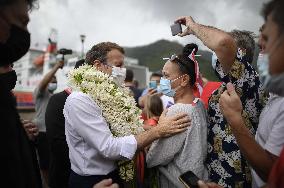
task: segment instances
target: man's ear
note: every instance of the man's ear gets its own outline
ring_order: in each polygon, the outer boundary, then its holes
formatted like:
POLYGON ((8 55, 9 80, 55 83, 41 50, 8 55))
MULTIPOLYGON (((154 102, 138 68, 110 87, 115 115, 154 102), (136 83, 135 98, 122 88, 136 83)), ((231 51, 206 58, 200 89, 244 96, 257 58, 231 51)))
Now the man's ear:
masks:
POLYGON ((94 67, 99 68, 100 67, 102 63, 98 60, 94 60, 92 64, 94 65, 92 66, 96 66, 94 67))

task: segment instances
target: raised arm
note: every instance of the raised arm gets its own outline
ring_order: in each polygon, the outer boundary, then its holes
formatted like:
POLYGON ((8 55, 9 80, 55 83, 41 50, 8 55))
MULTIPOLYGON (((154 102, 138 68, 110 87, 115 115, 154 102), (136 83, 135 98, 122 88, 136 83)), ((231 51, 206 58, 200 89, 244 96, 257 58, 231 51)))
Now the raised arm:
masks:
POLYGON ((191 16, 187 16, 185 17, 181 17, 176 20, 176 23, 179 23, 186 26, 187 27, 183 33, 182 33, 178 35, 182 37, 184 36, 193 34, 203 42, 203 44, 216 53, 217 57, 223 68, 225 72, 228 72, 234 62, 237 51, 237 47, 235 41, 231 35, 226 32, 223 31, 216 28, 199 24, 194 21, 191 16))
POLYGON ((64 61, 59 61, 59 62, 55 64, 53 68, 46 74, 39 84, 39 86, 38 87, 40 92, 44 91, 47 87, 49 83, 52 79, 53 77, 56 73, 58 69, 63 67, 64 65, 64 61))

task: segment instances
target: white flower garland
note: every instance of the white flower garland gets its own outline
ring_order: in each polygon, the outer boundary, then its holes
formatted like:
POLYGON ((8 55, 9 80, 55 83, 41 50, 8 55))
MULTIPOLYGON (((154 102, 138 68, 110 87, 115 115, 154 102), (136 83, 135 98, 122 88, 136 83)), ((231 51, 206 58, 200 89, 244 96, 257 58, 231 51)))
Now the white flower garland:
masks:
MULTIPOLYGON (((70 71, 68 75, 68 84, 73 91, 80 91, 90 96, 102 110, 103 117, 105 118, 109 125, 110 130, 115 137, 121 137, 131 135, 135 135, 143 131, 141 116, 141 110, 137 107, 134 98, 130 94, 127 88, 117 86, 114 81, 112 77, 102 72, 98 71, 95 67, 88 65, 83 65, 76 69, 70 71)), ((121 178, 127 181, 134 179, 134 161, 118 161, 119 173, 121 178)))

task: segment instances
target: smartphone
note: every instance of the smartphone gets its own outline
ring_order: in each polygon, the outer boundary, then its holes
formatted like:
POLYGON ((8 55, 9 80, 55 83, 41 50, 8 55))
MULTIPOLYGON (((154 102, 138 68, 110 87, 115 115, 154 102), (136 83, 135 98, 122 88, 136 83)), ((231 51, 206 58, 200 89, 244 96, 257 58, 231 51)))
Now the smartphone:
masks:
POLYGON ((180 23, 176 23, 170 26, 171 28, 172 36, 174 36, 180 33, 182 33, 182 28, 180 23))
POLYGON ((156 89, 157 87, 157 82, 155 81, 150 81, 149 84, 149 88, 156 89))
POLYGON ((198 188, 198 180, 200 180, 192 171, 188 171, 183 174, 179 176, 179 180, 188 188, 198 188))

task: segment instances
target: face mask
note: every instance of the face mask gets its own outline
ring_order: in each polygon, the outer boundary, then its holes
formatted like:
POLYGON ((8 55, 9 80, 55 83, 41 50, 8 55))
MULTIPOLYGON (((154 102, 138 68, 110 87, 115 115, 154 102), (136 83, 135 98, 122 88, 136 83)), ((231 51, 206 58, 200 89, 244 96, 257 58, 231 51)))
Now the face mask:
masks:
POLYGON ((11 64, 16 61, 18 60, 26 54, 29 49, 30 45, 30 33, 27 31, 18 27, 19 26, 12 25, 11 27, 10 36, 6 43, 2 44, 0 44, 0 49, 1 53, 0 58, 0 62, 2 66, 5 65, 11 64))
POLYGON ((283 35, 274 45, 270 50, 273 53, 267 54, 262 54, 259 58, 258 63, 258 67, 260 76, 260 80, 261 80, 264 86, 264 87, 267 91, 280 96, 284 96, 284 73, 281 73, 277 75, 271 75, 269 72, 269 57, 271 57, 283 40, 283 35))
POLYGON ((51 92, 55 91, 57 88, 57 83, 49 83, 48 86, 48 91, 51 92))
POLYGON ((171 87, 171 83, 179 79, 180 78, 182 77, 179 77, 177 78, 173 80, 172 80, 161 78, 159 87, 157 88, 157 92, 160 93, 161 93, 169 97, 174 97, 179 87, 175 88, 177 89, 172 89, 171 87))
POLYGON ((270 79, 271 75, 270 77, 269 70, 269 59, 268 54, 259 54, 259 56, 257 62, 257 67, 258 69, 260 82, 263 84, 264 88, 266 88, 267 84, 270 79))
POLYGON ((211 62, 211 64, 214 70, 215 70, 217 61, 218 60, 217 56, 215 52, 213 52, 211 62))
POLYGON ((15 84, 16 86, 17 77, 16 73, 13 69, 12 71, 2 74, 0 74, 0 80, 1 86, 1 90, 3 89, 7 91, 8 92, 10 92, 13 88, 14 90, 15 84))
POLYGON ((120 86, 124 85, 124 81, 126 77, 126 68, 122 68, 113 66, 112 69, 112 75, 111 75, 113 78, 115 83, 120 86))

